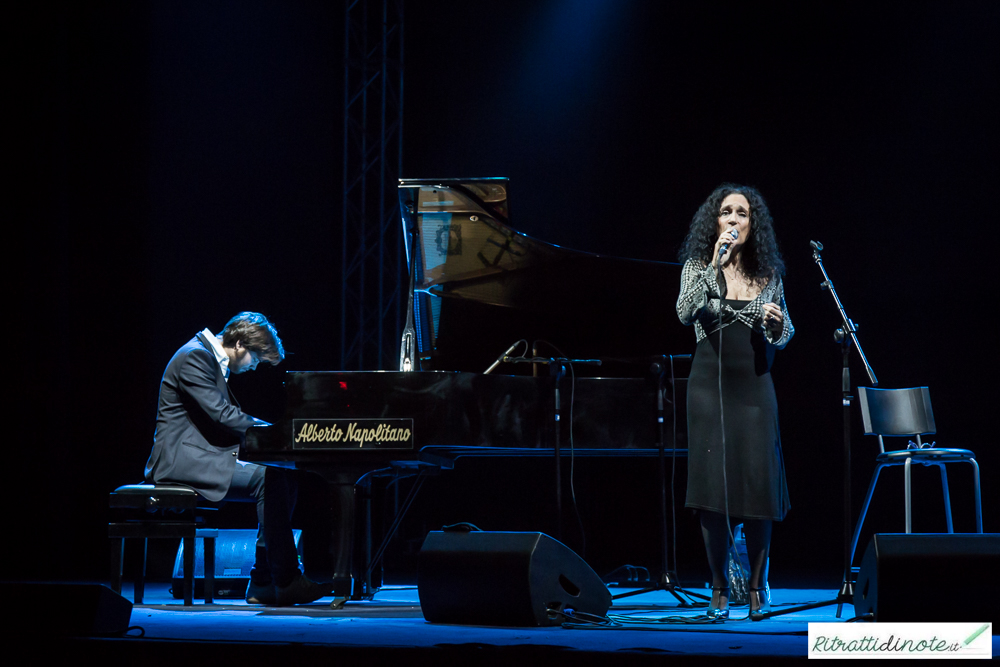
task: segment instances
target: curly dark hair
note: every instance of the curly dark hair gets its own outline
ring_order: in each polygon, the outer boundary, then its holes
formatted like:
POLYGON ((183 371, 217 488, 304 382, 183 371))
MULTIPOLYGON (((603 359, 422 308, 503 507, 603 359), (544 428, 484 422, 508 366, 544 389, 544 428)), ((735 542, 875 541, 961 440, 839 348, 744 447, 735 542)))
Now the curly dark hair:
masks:
POLYGON ((732 194, 742 194, 750 204, 750 233, 741 251, 743 272, 755 282, 762 282, 785 274, 785 266, 774 233, 772 217, 762 196, 755 188, 728 183, 717 187, 700 207, 693 218, 687 235, 680 249, 679 258, 682 263, 690 259, 700 259, 706 266, 712 261, 715 244, 718 238, 718 220, 723 199, 732 194))

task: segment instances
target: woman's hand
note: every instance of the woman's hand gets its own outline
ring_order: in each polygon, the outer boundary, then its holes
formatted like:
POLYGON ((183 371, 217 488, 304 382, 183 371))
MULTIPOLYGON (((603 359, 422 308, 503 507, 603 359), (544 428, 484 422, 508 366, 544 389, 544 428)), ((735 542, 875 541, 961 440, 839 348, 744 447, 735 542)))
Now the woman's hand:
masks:
POLYGON ((736 240, 733 236, 734 229, 728 229, 720 235, 715 244, 712 263, 713 267, 718 269, 719 263, 719 254, 724 244, 728 246, 725 252, 722 256, 722 263, 724 266, 729 259, 735 246, 736 240))
POLYGON ((768 330, 775 336, 779 336, 783 330, 783 314, 781 309, 778 305, 771 303, 765 303, 763 306, 763 321, 764 327, 768 330))

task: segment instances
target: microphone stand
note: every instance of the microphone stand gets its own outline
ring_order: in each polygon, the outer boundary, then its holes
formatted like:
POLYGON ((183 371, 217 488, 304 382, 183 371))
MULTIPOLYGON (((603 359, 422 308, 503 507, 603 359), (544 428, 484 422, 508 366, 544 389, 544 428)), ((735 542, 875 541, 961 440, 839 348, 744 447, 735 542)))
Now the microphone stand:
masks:
MULTIPOLYGON (((669 556, 667 506, 664 423, 664 381, 666 357, 660 356, 650 369, 656 376, 657 387, 656 404, 656 413, 658 441, 658 455, 660 490, 662 569, 660 579, 656 584, 640 589, 612 596, 613 600, 639 595, 660 590, 668 592, 680 603, 679 607, 690 607, 695 606, 679 594, 682 593, 690 598, 697 598, 710 601, 712 597, 682 588, 679 584, 676 572, 669 567, 669 556)), ((670 379, 672 408, 674 419, 673 456, 676 456, 676 413, 677 409, 676 390, 676 383, 673 371, 673 359, 690 359, 692 355, 669 355, 671 372, 670 379)), ((673 496, 670 504, 673 506, 673 496)))
POLYGON ((840 618, 844 602, 853 604, 854 586, 850 549, 852 535, 851 496, 851 408, 852 403, 850 371, 850 351, 852 343, 857 350, 872 386, 877 386, 878 382, 873 370, 866 358, 857 337, 857 325, 848 317, 824 266, 820 254, 824 245, 815 241, 810 241, 813 259, 819 267, 825 279, 820 284, 821 289, 830 291, 841 318, 842 326, 834 332, 834 340, 841 345, 843 366, 841 376, 844 448, 843 453, 843 492, 844 524, 843 543, 844 577, 842 585, 835 599, 811 604, 792 607, 753 616, 753 620, 761 620, 765 618, 837 604, 836 618, 840 618))
POLYGON ((501 358, 505 362, 541 364, 550 366, 550 371, 554 379, 554 426, 555 430, 554 441, 555 497, 556 529, 556 539, 563 541, 562 532, 563 521, 562 502, 561 444, 561 397, 560 386, 567 365, 576 364, 601 366, 601 359, 570 359, 562 357, 553 358, 543 357, 509 357, 505 355, 501 358))

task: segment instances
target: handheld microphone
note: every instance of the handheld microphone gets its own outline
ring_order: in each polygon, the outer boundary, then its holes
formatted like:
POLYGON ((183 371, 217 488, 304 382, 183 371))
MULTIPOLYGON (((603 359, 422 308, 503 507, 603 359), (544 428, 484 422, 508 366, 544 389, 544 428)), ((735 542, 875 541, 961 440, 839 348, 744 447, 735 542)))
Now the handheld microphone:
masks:
POLYGON ((719 258, 721 259, 734 241, 738 239, 739 231, 734 228, 728 231, 732 237, 732 241, 725 243, 720 247, 719 254, 719 258))

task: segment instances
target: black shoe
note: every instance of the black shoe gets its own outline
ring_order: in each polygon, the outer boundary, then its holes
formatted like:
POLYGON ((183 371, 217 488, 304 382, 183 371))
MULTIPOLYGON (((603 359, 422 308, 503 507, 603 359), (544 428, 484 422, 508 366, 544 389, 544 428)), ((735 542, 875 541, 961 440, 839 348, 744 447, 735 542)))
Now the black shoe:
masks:
POLYGON ((299 572, 288 586, 275 586, 276 606, 288 606, 311 603, 323 597, 332 595, 334 584, 328 583, 323 584, 312 581, 299 572))
POLYGON ((709 618, 713 620, 724 620, 729 618, 729 586, 719 587, 713 586, 713 602, 715 597, 714 593, 719 593, 718 598, 718 603, 710 603, 709 607, 706 613, 709 618), (721 609, 724 599, 726 607, 721 609))
POLYGON ((251 579, 247 589, 245 599, 248 604, 276 605, 276 596, 275 587, 270 583, 263 585, 254 583, 251 579))

